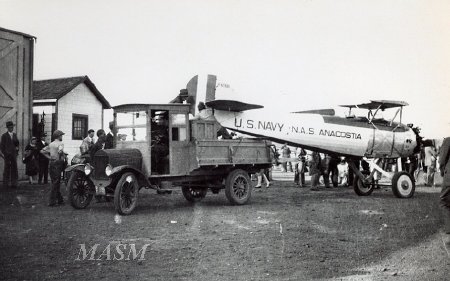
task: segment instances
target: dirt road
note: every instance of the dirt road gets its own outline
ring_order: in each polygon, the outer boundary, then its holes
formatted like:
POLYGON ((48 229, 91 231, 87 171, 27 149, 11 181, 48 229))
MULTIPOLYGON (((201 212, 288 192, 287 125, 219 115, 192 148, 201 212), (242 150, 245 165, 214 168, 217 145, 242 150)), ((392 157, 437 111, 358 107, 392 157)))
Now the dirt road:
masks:
POLYGON ((2 190, 0 203, 1 279, 16 280, 231 280, 450 280, 450 258, 442 242, 440 211, 438 207, 438 188, 419 187, 413 199, 399 200, 388 189, 376 190, 370 197, 357 197, 351 188, 340 187, 313 192, 306 188, 295 188, 291 181, 293 174, 274 172, 274 181, 269 189, 254 190, 251 203, 244 206, 230 206, 223 192, 217 195, 209 193, 203 201, 194 205, 187 202, 179 190, 170 195, 157 195, 152 191, 143 190, 140 194, 139 205, 132 215, 124 217, 116 216, 112 203, 92 203, 86 210, 75 210, 69 205, 52 208, 45 206, 44 186, 21 185, 18 190, 2 190), (138 250, 147 244, 143 259, 114 259, 119 243, 128 251, 133 243, 138 250), (84 259, 81 244, 88 250, 97 245, 94 259, 88 253, 84 259), (109 246, 111 251, 110 257, 106 250, 109 246))

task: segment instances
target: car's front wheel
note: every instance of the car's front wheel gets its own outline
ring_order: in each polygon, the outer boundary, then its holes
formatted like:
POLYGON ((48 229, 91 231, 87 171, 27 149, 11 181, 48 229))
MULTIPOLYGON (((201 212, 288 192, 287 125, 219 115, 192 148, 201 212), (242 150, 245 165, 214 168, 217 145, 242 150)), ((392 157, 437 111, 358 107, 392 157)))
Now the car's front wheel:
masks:
POLYGON ((74 169, 71 173, 68 183, 68 191, 69 191, 68 195, 69 201, 72 206, 77 209, 83 209, 87 207, 90 203, 92 199, 95 192, 93 184, 89 179, 83 172, 74 169))

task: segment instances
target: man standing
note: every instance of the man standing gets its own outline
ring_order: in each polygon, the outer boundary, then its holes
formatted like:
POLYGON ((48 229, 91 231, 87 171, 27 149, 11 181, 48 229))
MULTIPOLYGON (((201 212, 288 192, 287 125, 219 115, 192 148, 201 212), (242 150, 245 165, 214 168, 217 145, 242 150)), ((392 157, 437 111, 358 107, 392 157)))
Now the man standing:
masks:
MULTIPOLYGON (((449 162, 450 154, 450 137, 445 138, 441 147, 439 158, 440 172, 443 178, 442 186, 442 190, 440 196, 440 204, 444 211, 445 233, 450 234, 450 160, 449 162)), ((447 247, 450 247, 450 235, 447 239, 447 247)))
POLYGON ((321 166, 321 170, 320 174, 321 174, 323 178, 324 184, 326 188, 330 188, 330 166, 331 156, 325 154, 324 154, 322 159, 321 157, 321 163, 320 168, 321 166))
POLYGON ((295 170, 294 178, 294 182, 298 187, 302 187, 305 183, 305 161, 306 151, 302 148, 297 148, 297 153, 298 163, 295 164, 295 167, 294 172, 295 170))
POLYGON ((109 128, 110 130, 106 136, 105 145, 104 144, 104 149, 112 149, 114 146, 114 138, 113 134, 114 128, 114 122, 112 121, 110 122, 109 123, 109 128))
MULTIPOLYGON (((38 184, 41 184, 43 179, 43 183, 46 184, 48 183, 48 171, 49 161, 44 155, 40 154, 39 155, 38 159, 39 167, 38 180, 38 184)), ((45 133, 43 133, 40 141, 38 141, 37 146, 39 151, 41 151, 44 147, 48 146, 48 143, 46 143, 45 138, 48 135, 45 133)))
MULTIPOLYGON (((286 143, 282 146, 281 151, 282 149, 282 157, 285 158, 290 158, 291 151, 289 147, 288 148, 287 143, 286 143)), ((283 162, 282 166, 283 168, 283 172, 287 172, 289 166, 289 172, 293 172, 292 167, 292 166, 291 162, 287 161, 285 162, 283 162)))
POLYGON ((434 181, 434 177, 436 169, 436 163, 437 151, 435 146, 435 142, 433 139, 432 144, 432 146, 427 146, 424 148, 425 156, 425 163, 424 165, 426 169, 426 173, 425 184, 427 186, 433 186, 435 185, 434 181))
POLYGON ((42 154, 50 160, 49 171, 50 169, 50 177, 52 182, 51 187, 48 206, 52 207, 58 205, 64 205, 64 200, 61 194, 60 190, 61 174, 64 168, 65 160, 64 145, 62 141, 63 132, 59 130, 55 130, 52 136, 53 142, 52 142, 41 150, 41 154, 42 154))
POLYGON ((5 187, 8 187, 11 182, 11 187, 17 187, 18 176, 17 161, 17 157, 19 149, 19 142, 16 134, 13 132, 14 128, 14 123, 11 121, 6 122, 7 132, 1 136, 0 151, 0 155, 4 160, 4 165, 3 182, 5 187))
POLYGON ((95 132, 93 129, 89 129, 88 132, 88 136, 83 140, 81 145, 80 147, 80 151, 81 155, 88 154, 89 154, 91 148, 94 144, 93 139, 95 132))
POLYGON ((333 155, 327 155, 327 153, 322 161, 322 167, 323 171, 322 173, 324 180, 325 187, 329 188, 330 186, 330 176, 333 187, 338 187, 338 173, 339 175, 338 166, 340 160, 339 158, 333 155))
POLYGON ((311 155, 311 157, 309 161, 309 173, 311 177, 311 190, 314 191, 318 191, 319 189, 319 182, 320 176, 322 172, 321 165, 321 158, 319 153, 314 151, 313 151, 311 155))
POLYGON ((91 147, 90 152, 90 157, 92 161, 94 158, 95 153, 100 150, 104 149, 106 140, 106 135, 104 130, 103 129, 99 129, 97 132, 97 136, 98 138, 95 144, 91 147))

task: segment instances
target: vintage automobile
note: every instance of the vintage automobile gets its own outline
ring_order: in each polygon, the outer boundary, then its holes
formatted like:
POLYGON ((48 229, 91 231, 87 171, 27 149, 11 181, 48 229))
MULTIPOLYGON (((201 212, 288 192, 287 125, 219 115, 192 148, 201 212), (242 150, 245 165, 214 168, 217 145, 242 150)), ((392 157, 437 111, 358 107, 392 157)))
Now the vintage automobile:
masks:
POLYGON ((189 120, 189 104, 125 104, 114 107, 114 149, 98 150, 89 163, 72 165, 65 170, 69 176, 68 185, 70 204, 77 209, 87 208, 94 196, 104 196, 108 199, 113 198, 116 211, 123 215, 128 215, 136 208, 139 190, 143 188, 150 188, 161 192, 168 186, 181 186, 184 197, 190 202, 199 201, 206 196, 208 189, 216 194, 224 188, 227 199, 233 204, 239 205, 247 203, 251 197, 252 185, 250 174, 257 172, 261 169, 271 167, 274 157, 270 141, 255 139, 217 139, 217 133, 220 126, 215 120, 189 120))

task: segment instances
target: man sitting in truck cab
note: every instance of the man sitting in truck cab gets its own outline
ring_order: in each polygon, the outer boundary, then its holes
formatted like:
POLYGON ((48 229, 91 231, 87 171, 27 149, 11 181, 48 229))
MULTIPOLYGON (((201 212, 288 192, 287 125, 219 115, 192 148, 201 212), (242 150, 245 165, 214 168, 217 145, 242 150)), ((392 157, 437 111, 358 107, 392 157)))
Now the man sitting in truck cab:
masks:
POLYGON ((152 113, 151 124, 151 164, 152 174, 170 174, 169 163, 169 151, 170 153, 169 144, 169 116, 168 111, 156 111, 152 113))

